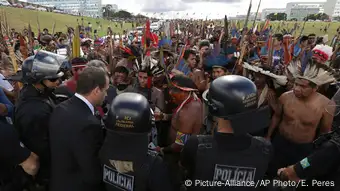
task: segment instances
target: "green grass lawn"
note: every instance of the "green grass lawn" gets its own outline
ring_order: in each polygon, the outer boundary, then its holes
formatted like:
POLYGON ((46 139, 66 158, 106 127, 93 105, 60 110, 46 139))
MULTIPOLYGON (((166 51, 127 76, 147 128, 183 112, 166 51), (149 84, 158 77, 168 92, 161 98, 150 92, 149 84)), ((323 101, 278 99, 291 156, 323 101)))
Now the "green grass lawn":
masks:
MULTIPOLYGON (((302 35, 307 35, 313 33, 317 35, 318 36, 323 36, 326 34, 328 34, 330 40, 333 38, 336 33, 337 28, 340 27, 340 22, 310 22, 306 22, 302 35), (320 31, 320 28, 323 28, 328 25, 330 23, 330 27, 328 28, 327 33, 324 33, 324 30, 320 31)), ((288 29, 289 31, 294 27, 295 21, 291 21, 285 22, 284 26, 281 21, 271 21, 270 23, 273 27, 275 32, 280 33, 283 28, 288 29), (276 28, 280 25, 281 25, 280 29, 276 31, 276 28)), ((299 36, 303 25, 303 22, 298 22, 298 25, 300 25, 300 29, 298 29, 294 36, 299 36)), ((252 21, 248 23, 248 27, 252 28, 252 21)), ((241 21, 239 26, 243 27, 244 23, 245 22, 241 21)), ((263 22, 258 22, 258 27, 260 27, 263 22)))
MULTIPOLYGON (((56 24, 55 28, 55 32, 66 32, 66 25, 74 28, 77 24, 77 18, 81 25, 81 17, 77 16, 47 12, 24 9, 8 7, 0 7, 0 11, 4 10, 7 14, 7 18, 8 22, 10 28, 14 28, 18 31, 20 31, 26 27, 27 28, 29 23, 31 23, 32 32, 33 31, 36 35, 38 30, 37 21, 37 17, 39 20, 41 30, 46 27, 51 33, 52 31, 54 21, 56 24)), ((107 31, 107 27, 110 26, 114 33, 121 33, 125 29, 132 29, 132 23, 125 23, 122 29, 119 23, 117 26, 119 27, 115 27, 116 23, 107 20, 101 19, 96 19, 87 17, 83 17, 85 27, 90 21, 93 29, 97 29, 100 36, 106 35, 107 31), (99 29, 99 25, 95 23, 99 21, 103 28, 99 29)))
MULTIPOLYGON (((33 32, 37 33, 37 17, 39 19, 41 30, 44 28, 48 28, 52 32, 53 23, 56 22, 55 32, 60 32, 58 31, 66 32, 66 25, 74 27, 77 25, 77 19, 81 25, 81 17, 47 12, 8 7, 0 7, 0 10, 5 10, 10 28, 15 28, 18 32, 28 26, 30 22, 33 32)), ((84 17, 84 24, 86 27, 88 22, 92 22, 92 28, 97 29, 100 36, 106 35, 108 25, 112 28, 114 33, 121 33, 125 29, 131 29, 132 27, 131 23, 125 23, 122 29, 119 23, 116 28, 116 23, 107 20, 84 17), (95 23, 99 21, 102 26, 101 30, 98 25, 95 23)), ((307 35, 311 33, 314 33, 320 36, 326 35, 323 31, 320 31, 320 28, 323 28, 329 24, 328 22, 307 22, 304 29, 303 34, 307 35)), ((328 31, 329 39, 331 40, 336 33, 336 29, 340 26, 340 22, 332 22, 328 31)), ((293 28, 295 22, 286 22, 286 25, 281 27, 290 29, 293 28)), ((274 28, 283 23, 280 22, 271 22, 274 28)), ((302 26, 302 22, 300 22, 301 28, 295 34, 297 37, 300 33, 302 26)), ((253 22, 249 22, 249 26, 250 28, 253 22)), ((241 21, 241 26, 243 26, 242 23, 241 21)))
MULTIPOLYGON (((317 35, 318 36, 322 36, 326 34, 328 34, 329 38, 330 41, 336 33, 337 28, 340 27, 340 22, 306 22, 302 35, 307 35, 313 33, 317 35), (324 29, 325 27, 329 25, 330 23, 330 27, 328 28, 327 33, 324 33, 324 30, 320 31, 320 28, 324 29)), ((281 26, 279 32, 284 28, 291 30, 296 22, 286 22, 284 26, 281 26)), ((303 25, 303 22, 299 22, 300 28, 299 30, 298 28, 294 36, 299 36, 303 25)), ((271 25, 275 28, 283 24, 280 22, 271 22, 271 25)))

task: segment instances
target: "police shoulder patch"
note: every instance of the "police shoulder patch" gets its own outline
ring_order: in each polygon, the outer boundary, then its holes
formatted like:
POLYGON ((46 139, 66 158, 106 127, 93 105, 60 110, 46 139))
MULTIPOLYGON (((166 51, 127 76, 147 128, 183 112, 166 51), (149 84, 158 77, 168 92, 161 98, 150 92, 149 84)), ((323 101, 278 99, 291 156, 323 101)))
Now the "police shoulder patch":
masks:
POLYGON ((303 159, 300 161, 300 164, 302 167, 304 169, 310 166, 310 164, 307 157, 303 159))

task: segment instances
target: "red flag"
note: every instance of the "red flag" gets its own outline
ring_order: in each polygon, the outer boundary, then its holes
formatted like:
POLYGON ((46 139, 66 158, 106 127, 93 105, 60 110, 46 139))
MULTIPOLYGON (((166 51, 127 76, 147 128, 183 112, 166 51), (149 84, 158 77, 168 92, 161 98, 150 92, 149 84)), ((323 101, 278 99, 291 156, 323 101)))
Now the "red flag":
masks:
POLYGON ((147 48, 146 39, 150 38, 151 34, 150 36, 150 22, 151 21, 147 20, 144 28, 144 32, 142 40, 142 44, 144 49, 145 49, 147 48))
MULTIPOLYGON (((155 33, 151 33, 150 31, 149 36, 146 37, 146 39, 149 39, 153 42, 149 45, 156 47, 158 47, 158 41, 159 43, 158 35, 155 33)), ((144 46, 144 43, 146 43, 145 39, 143 38, 142 37, 142 42, 141 42, 144 46)))
POLYGON ((149 38, 151 37, 150 30, 150 22, 148 19, 146 22, 146 28, 145 33, 146 31, 146 37, 149 38))
POLYGON ((158 35, 155 33, 150 34, 152 35, 153 46, 156 47, 158 47, 158 41, 159 43, 158 35))

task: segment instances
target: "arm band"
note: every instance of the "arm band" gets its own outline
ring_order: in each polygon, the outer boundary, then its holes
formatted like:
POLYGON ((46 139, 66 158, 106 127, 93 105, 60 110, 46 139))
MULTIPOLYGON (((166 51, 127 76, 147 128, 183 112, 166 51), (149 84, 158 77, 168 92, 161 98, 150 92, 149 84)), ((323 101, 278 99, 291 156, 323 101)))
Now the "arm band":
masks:
POLYGON ((176 137, 175 144, 177 144, 181 146, 184 146, 185 142, 186 143, 190 136, 189 134, 185 134, 178 131, 177 132, 176 137))

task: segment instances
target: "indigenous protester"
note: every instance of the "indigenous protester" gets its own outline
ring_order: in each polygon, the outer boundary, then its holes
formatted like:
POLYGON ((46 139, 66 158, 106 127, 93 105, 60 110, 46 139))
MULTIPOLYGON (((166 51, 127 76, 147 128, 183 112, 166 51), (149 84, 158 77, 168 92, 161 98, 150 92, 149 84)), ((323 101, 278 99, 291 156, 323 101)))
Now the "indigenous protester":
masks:
MULTIPOLYGON (((117 21, 123 26, 120 33, 108 27, 106 36, 100 36, 104 26, 98 22, 98 28, 76 25, 59 32, 38 26, 38 34, 32 33, 30 25, 24 30, 0 31, 0 131, 4 133, 3 145, 8 144, 7 154, 1 153, 0 191, 17 183, 18 189, 31 191, 64 190, 201 190, 197 186, 191 188, 183 183, 188 179, 198 179, 232 181, 246 180, 253 181, 265 178, 277 178, 277 171, 282 171, 282 178, 294 180, 305 177, 306 161, 314 166, 320 164, 311 162, 314 153, 321 155, 313 146, 313 142, 323 138, 322 134, 338 129, 339 119, 338 102, 333 97, 339 89, 339 33, 328 43, 328 35, 319 36, 319 30, 307 35, 303 26, 296 22, 292 28, 285 22, 276 27, 267 20, 260 28, 255 21, 253 27, 240 27, 236 21, 228 21, 226 16, 224 26, 217 21, 205 21, 174 19, 159 22, 159 30, 151 29, 149 18, 141 18, 134 22, 138 28, 128 31, 122 20, 117 21), (242 173, 248 177, 233 176, 236 166, 242 173)), ((338 168, 333 167, 322 173, 336 173, 338 168)), ((324 174, 315 173, 310 176, 325 178, 324 174)), ((0 26, 1 29, 9 30, 9 26, 0 26)), ((322 27, 323 31, 330 31, 329 27, 322 27)))

